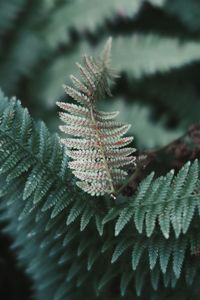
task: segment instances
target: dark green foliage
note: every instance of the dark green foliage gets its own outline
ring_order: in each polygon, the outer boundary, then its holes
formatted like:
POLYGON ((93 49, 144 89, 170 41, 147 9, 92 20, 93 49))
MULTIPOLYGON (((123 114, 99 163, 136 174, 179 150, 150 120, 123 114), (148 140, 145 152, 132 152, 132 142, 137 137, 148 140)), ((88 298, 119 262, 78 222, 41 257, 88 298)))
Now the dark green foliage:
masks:
POLYGON ((159 158, 157 168, 150 166, 141 182, 130 196, 119 195, 116 200, 104 197, 90 197, 76 187, 75 180, 68 167, 68 159, 57 135, 51 133, 43 122, 33 121, 29 114, 44 120, 51 131, 57 131, 58 123, 55 101, 66 101, 60 84, 68 83, 69 75, 75 73, 75 63, 82 55, 98 53, 108 36, 113 35, 112 63, 121 76, 112 90, 113 100, 101 98, 98 105, 105 111, 120 111, 121 120, 133 125, 131 134, 135 137, 135 147, 139 150, 160 147, 179 137, 190 126, 199 122, 200 94, 199 84, 200 62, 200 2, 196 0, 129 0, 125 1, 111 0, 43 0, 1 0, 0 5, 0 86, 8 97, 16 95, 29 110, 23 108, 18 100, 6 98, 0 93, 0 198, 0 219, 4 227, 3 232, 13 238, 12 251, 17 254, 19 264, 33 282, 33 299, 62 300, 98 299, 106 300, 137 299, 148 300, 199 299, 199 253, 200 246, 199 227, 200 201, 199 190, 199 135, 192 136, 196 142, 196 153, 190 139, 186 137, 187 149, 171 149, 175 156, 182 153, 184 159, 173 164, 159 158), (174 166, 176 171, 170 171, 174 166))
MULTIPOLYGON (((119 283, 119 292, 121 296, 140 295, 144 286, 148 281, 155 290, 162 284, 167 287, 174 287, 180 276, 190 285, 198 272, 198 260, 194 259, 189 262, 188 258, 194 256, 200 245, 199 235, 192 221, 195 210, 197 218, 199 211, 199 164, 197 160, 184 166, 177 175, 170 171, 166 176, 153 179, 153 173, 142 181, 135 196, 127 200, 122 204, 112 203, 113 208, 106 208, 107 204, 114 200, 103 198, 90 198, 77 190, 71 178, 70 172, 66 167, 66 157, 56 135, 51 135, 43 122, 34 123, 27 110, 21 107, 20 102, 15 99, 8 100, 1 94, 0 108, 1 122, 0 128, 1 144, 1 220, 7 220, 8 224, 4 231, 10 234, 15 240, 11 248, 18 252, 18 257, 27 272, 32 278, 34 282, 36 299, 78 299, 81 294, 83 299, 93 299, 98 295, 104 300, 111 286, 119 283), (93 287, 88 290, 88 285, 93 287), (188 272, 194 276, 188 276, 188 272)), ((116 293, 111 289, 111 300, 116 293)))
POLYGON ((154 231, 156 224, 156 220, 158 220, 161 231, 165 238, 169 238, 170 230, 170 225, 174 230, 176 238, 180 237, 181 232, 185 234, 187 231, 194 213, 196 206, 199 210, 199 196, 196 192, 199 182, 199 168, 198 161, 193 161, 195 162, 191 165, 189 161, 180 171, 175 177, 173 171, 169 172, 165 177, 160 177, 152 182, 153 174, 150 175, 142 182, 136 195, 129 203, 128 207, 126 207, 120 212, 119 217, 115 226, 115 235, 119 234, 127 223, 133 218, 137 231, 141 234, 145 229, 147 237, 150 237, 154 231))

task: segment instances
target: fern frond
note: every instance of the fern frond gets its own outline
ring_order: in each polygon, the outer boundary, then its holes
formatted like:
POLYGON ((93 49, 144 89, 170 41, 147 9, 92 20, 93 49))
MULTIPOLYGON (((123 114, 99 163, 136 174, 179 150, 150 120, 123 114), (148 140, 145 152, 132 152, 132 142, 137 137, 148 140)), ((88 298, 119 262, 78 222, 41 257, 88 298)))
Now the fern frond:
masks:
POLYGON ((199 195, 197 194, 199 187, 199 165, 198 161, 185 165, 176 176, 172 171, 167 176, 153 179, 153 175, 148 176, 141 184, 137 193, 128 203, 124 203, 125 207, 116 206, 111 209, 103 209, 101 200, 101 208, 87 195, 83 202, 84 193, 74 188, 69 171, 66 167, 66 156, 57 136, 51 136, 43 123, 34 123, 27 112, 16 99, 8 101, 1 95, 0 108, 0 135, 1 151, 0 161, 2 174, 0 178, 2 183, 0 191, 0 220, 6 221, 6 227, 4 231, 13 237, 14 242, 11 248, 19 253, 18 258, 34 281, 36 298, 54 300, 77 299, 74 293, 77 285, 79 288, 77 294, 87 291, 82 299, 95 299, 94 291, 87 286, 95 285, 97 294, 101 294, 104 299, 108 293, 107 288, 118 280, 122 295, 134 296, 134 287, 139 295, 146 281, 150 278, 152 286, 156 288, 161 279, 166 286, 174 286, 182 273, 189 285, 194 280, 199 268, 198 261, 188 261, 187 256, 194 253, 199 249, 200 243, 197 225, 198 218, 192 218, 195 209, 199 209, 199 195), (168 225, 177 226, 177 232, 165 235, 157 230, 159 224, 154 222, 163 219, 168 230, 168 225), (117 217, 119 233, 124 227, 124 232, 117 237, 112 235, 117 217), (27 172, 24 164, 28 158, 30 162, 27 172), (14 177, 9 180, 11 172, 15 173, 14 177), (193 276, 187 276, 189 271, 193 276), (135 229, 132 220, 136 223, 135 229), (182 226, 176 225, 179 221, 182 226), (14 161, 10 160, 11 154, 14 161), (150 239, 145 235, 151 235, 150 239), (142 232, 138 232, 138 227, 142 232), (107 268, 105 273, 105 264, 107 268))
POLYGON ((177 17, 183 24, 187 26, 188 29, 194 32, 199 32, 200 28, 200 5, 199 1, 192 0, 188 2, 187 0, 182 0, 184 1, 178 0, 176 0, 170 3, 166 2, 166 3, 163 8, 165 10, 170 14, 177 17))
POLYGON ((139 11, 143 3, 142 1, 136 0, 133 2, 128 1, 130 0, 125 0, 122 2, 119 0, 114 1, 110 0, 100 2, 97 0, 85 0, 83 1, 77 0, 73 1, 66 1, 61 5, 59 9, 52 14, 51 22, 45 31, 45 33, 49 42, 52 47, 56 47, 60 43, 69 43, 70 39, 70 29, 72 28, 76 30, 81 33, 86 30, 91 30, 89 31, 95 32, 97 28, 105 26, 105 22, 107 19, 111 20, 121 11, 125 17, 130 17, 135 16, 139 11))
MULTIPOLYGON (((129 131, 132 136, 133 133, 137 143, 137 147, 142 149, 147 148, 151 148, 149 149, 160 147, 165 145, 176 139, 181 136, 183 132, 182 128, 179 128, 171 130, 166 127, 164 118, 158 121, 152 120, 151 116, 152 108, 148 105, 141 104, 136 102, 130 103, 124 98, 116 98, 110 103, 106 102, 108 101, 103 101, 102 106, 107 110, 109 106, 113 110, 118 110, 121 112, 118 118, 118 122, 124 119, 129 123, 133 125, 134 123, 134 127, 132 126, 129 131)), ((184 110, 188 112, 188 107, 184 106, 184 110)), ((133 90, 133 85, 136 86, 136 84, 133 84, 133 81, 131 81, 131 85, 133 90)), ((155 87, 151 88, 155 91, 155 87)), ((166 93, 169 93, 169 88, 168 90, 166 93)), ((176 116, 179 114, 177 112, 176 116)), ((149 81, 149 78, 146 80, 149 81)), ((143 87, 142 90, 143 93, 143 87)))
POLYGON ((81 105, 68 104, 57 102, 58 106, 65 110, 65 113, 61 112, 60 115, 61 120, 67 124, 59 128, 69 136, 75 136, 75 138, 69 137, 61 140, 67 147, 67 153, 73 160, 68 164, 75 176, 81 180, 76 183, 81 189, 93 195, 115 194, 116 186, 127 175, 121 168, 127 165, 134 163, 135 157, 131 155, 135 150, 132 148, 122 148, 131 142, 133 138, 127 137, 123 137, 127 132, 130 126, 118 122, 113 120, 118 112, 109 113, 96 110, 96 102, 107 95, 111 95, 110 86, 110 81, 113 81, 115 74, 110 66, 111 39, 109 39, 105 46, 101 57, 96 60, 90 56, 84 56, 83 62, 84 66, 78 65, 83 78, 83 83, 73 76, 72 81, 75 87, 64 86, 65 92, 81 105))
MULTIPOLYGON (((78 249, 79 239, 88 240, 85 229, 93 217, 97 225, 98 231, 102 234, 103 229, 101 223, 102 218, 95 213, 96 209, 89 204, 90 200, 82 201, 83 195, 75 192, 71 179, 71 175, 66 167, 66 157, 63 149, 56 134, 51 136, 43 122, 34 123, 26 109, 22 108, 20 102, 15 99, 8 100, 0 93, 0 154, 0 177, 1 185, 0 192, 1 202, 0 219, 9 222, 4 231, 12 236, 15 241, 12 246, 13 251, 20 248, 19 260, 25 265, 27 273, 33 278, 36 288, 35 293, 37 299, 56 299, 57 295, 71 293, 74 288, 73 280, 77 281, 80 275, 76 266, 80 267, 79 271, 87 268, 89 256, 84 252, 78 259, 74 253, 74 246, 78 249), (87 257, 82 259, 83 254, 87 257), (68 281, 66 286, 66 276, 68 281)), ((92 267, 96 259, 91 256, 89 263, 92 267)), ((99 235, 93 234, 97 244, 99 235)), ((66 299, 61 297, 57 299, 66 299)))
POLYGON ((155 229, 156 225, 156 221, 158 221, 161 231, 166 238, 169 238, 170 230, 170 225, 174 230, 177 239, 181 233, 186 233, 190 224, 196 208, 199 208, 199 195, 195 193, 198 189, 199 179, 199 164, 196 159, 193 163, 187 162, 175 177, 173 169, 164 177, 160 177, 153 181, 153 173, 146 178, 141 184, 137 194, 132 201, 130 201, 128 206, 123 209, 120 213, 115 228, 115 233, 117 236, 131 219, 134 221, 137 230, 141 234, 145 228, 148 237, 150 237, 155 229))
MULTIPOLYGON (((112 62, 118 72, 125 72, 130 82, 130 89, 134 88, 132 80, 136 79, 136 84, 138 84, 138 80, 142 79, 142 84, 144 80, 143 75, 152 76, 158 73, 165 74, 170 71, 174 71, 185 66, 199 61, 200 55, 200 47, 198 41, 183 41, 180 39, 169 37, 165 37, 161 35, 153 33, 151 34, 135 33, 130 36, 119 36, 113 37, 112 62), (168 54, 172 52, 172 56, 168 54)), ((61 56, 51 64, 44 69, 43 76, 35 80, 34 87, 38 95, 48 103, 50 98, 53 104, 53 99, 59 99, 61 96, 60 87, 66 79, 66 66, 69 73, 75 73, 74 61, 78 61, 84 52, 90 55, 95 51, 98 52, 102 47, 103 41, 95 48, 85 41, 84 41, 75 46, 72 51, 67 53, 67 55, 61 56)), ((151 87, 150 82, 147 90, 141 90, 148 92, 151 87)), ((173 94, 168 97, 174 99, 173 94)), ((173 93, 177 91, 176 89, 172 89, 173 93)), ((161 77, 156 77, 156 85, 158 78, 161 77)), ((175 88, 178 88, 174 82, 175 88)), ((162 88, 159 96, 162 94, 162 88)), ((157 85, 154 89, 158 88, 157 85)), ((148 96, 148 101, 150 100, 148 96)))

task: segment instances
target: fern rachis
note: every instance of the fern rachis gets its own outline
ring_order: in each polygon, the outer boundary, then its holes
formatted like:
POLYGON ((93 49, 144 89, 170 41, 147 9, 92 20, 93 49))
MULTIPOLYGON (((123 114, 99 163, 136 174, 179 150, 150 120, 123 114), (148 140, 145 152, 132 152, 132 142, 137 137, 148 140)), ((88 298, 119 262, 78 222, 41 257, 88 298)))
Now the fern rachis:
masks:
POLYGON ((69 167, 73 170, 73 174, 80 180, 76 184, 83 190, 93 195, 102 195, 106 193, 113 195, 116 193, 116 185, 120 182, 127 176, 127 172, 120 168, 135 162, 135 158, 132 154, 136 149, 123 147, 130 144, 133 139, 132 137, 123 137, 129 129, 130 125, 125 125, 114 120, 119 112, 104 112, 96 110, 96 102, 106 95, 111 95, 109 84, 116 75, 110 68, 110 61, 111 39, 109 39, 105 46, 102 57, 97 60, 90 56, 85 55, 83 61, 84 67, 77 63, 83 78, 83 83, 71 74, 71 78, 75 88, 64 85, 65 92, 81 105, 59 102, 56 104, 66 111, 60 113, 61 120, 67 124, 59 127, 62 131, 73 137, 69 137, 61 140, 68 148, 67 153, 74 161, 69 162, 69 167))

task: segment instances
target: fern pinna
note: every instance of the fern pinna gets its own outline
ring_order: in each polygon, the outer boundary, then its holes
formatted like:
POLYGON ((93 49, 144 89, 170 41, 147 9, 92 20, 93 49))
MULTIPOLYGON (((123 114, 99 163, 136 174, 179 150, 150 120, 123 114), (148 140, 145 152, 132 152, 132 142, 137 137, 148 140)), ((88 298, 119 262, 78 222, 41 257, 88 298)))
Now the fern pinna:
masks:
POLYGON ((80 188, 92 195, 97 195, 110 194, 114 196, 116 191, 116 186, 127 176, 127 172, 120 168, 135 162, 135 158, 132 154, 136 149, 123 147, 130 144, 133 139, 132 137, 123 137, 129 129, 130 125, 125 125, 114 120, 119 112, 105 112, 96 110, 96 102, 106 95, 111 95, 109 84, 113 81, 115 74, 110 67, 110 61, 111 39, 109 39, 106 44, 101 57, 95 60, 92 56, 83 56, 84 67, 77 63, 84 81, 82 82, 72 75, 71 79, 76 89, 69 86, 64 85, 65 92, 80 104, 78 105, 69 103, 57 102, 58 106, 67 112, 60 112, 60 117, 67 124, 59 127, 63 132, 73 136, 61 140, 68 147, 67 155, 74 160, 69 163, 69 167, 73 170, 73 174, 81 181, 76 182, 80 188))

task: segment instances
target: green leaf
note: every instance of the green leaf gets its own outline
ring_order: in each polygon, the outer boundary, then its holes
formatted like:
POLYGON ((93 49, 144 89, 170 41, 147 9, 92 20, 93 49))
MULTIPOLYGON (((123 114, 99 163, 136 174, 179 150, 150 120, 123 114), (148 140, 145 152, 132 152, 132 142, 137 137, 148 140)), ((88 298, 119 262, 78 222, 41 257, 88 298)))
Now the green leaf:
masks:
POLYGON ((114 251, 112 256, 111 263, 112 263, 116 262, 123 253, 132 245, 132 241, 124 239, 122 239, 117 245, 114 251))
POLYGON ((132 207, 126 207, 128 208, 124 208, 121 212, 115 226, 115 236, 119 235, 119 234, 125 226, 130 220, 132 217, 134 213, 134 208, 132 207))

